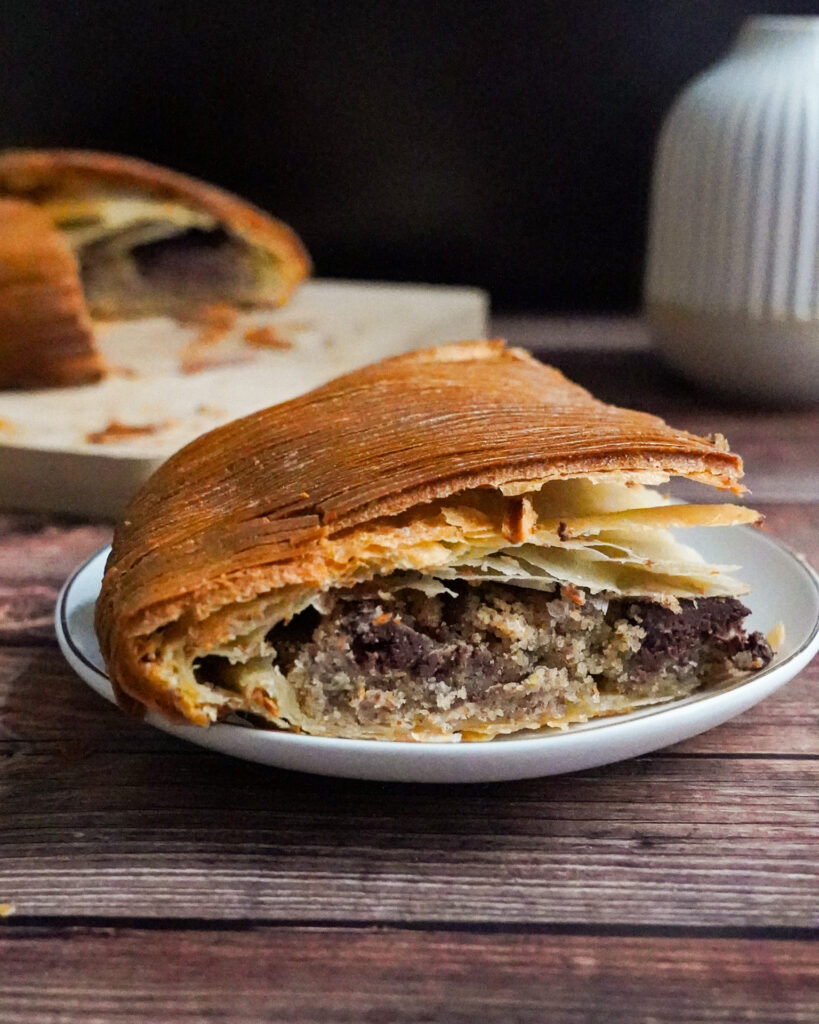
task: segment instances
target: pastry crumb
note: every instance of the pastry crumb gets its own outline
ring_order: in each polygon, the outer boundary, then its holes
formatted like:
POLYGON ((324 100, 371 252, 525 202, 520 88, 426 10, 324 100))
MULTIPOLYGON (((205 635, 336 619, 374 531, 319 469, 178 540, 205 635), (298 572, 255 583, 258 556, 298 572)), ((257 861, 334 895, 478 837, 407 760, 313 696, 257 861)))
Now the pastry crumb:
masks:
POLYGON ((767 642, 774 653, 778 652, 784 642, 786 635, 786 631, 783 623, 779 622, 769 631, 766 637, 767 642))
POLYGON ((250 326, 244 333, 243 337, 246 344, 253 348, 281 350, 288 350, 293 347, 293 343, 279 334, 273 326, 250 326))
POLYGON ((12 902, 0 903, 0 917, 3 918, 11 916, 16 913, 16 905, 12 902))
POLYGON ((159 423, 137 424, 126 424, 116 420, 111 420, 105 427, 98 431, 89 432, 85 436, 86 442, 90 444, 108 444, 139 437, 151 436, 159 433, 174 425, 174 421, 168 420, 159 423))
POLYGON ((515 544, 522 543, 535 532, 538 517, 530 497, 525 496, 511 498, 507 504, 507 510, 503 518, 502 532, 509 541, 515 544))
POLYGON ((226 356, 213 355, 208 357, 197 353, 189 352, 183 352, 179 365, 181 373, 187 376, 197 374, 207 370, 245 364, 249 359, 233 354, 226 356))
POLYGON ((218 340, 235 325, 239 314, 236 308, 226 303, 214 303, 199 308, 188 315, 184 322, 201 328, 196 340, 200 344, 211 344, 218 340))
POLYGON ((279 703, 263 689, 257 686, 250 695, 252 700, 262 706, 274 717, 278 717, 280 713, 279 703))
POLYGON ((124 366, 112 365, 107 367, 107 375, 110 377, 114 377, 129 380, 137 379, 139 376, 138 372, 133 368, 124 366))
POLYGON ((198 328, 197 335, 181 350, 179 362, 180 371, 186 376, 219 366, 243 363, 246 359, 237 354, 231 345, 228 351, 214 349, 231 331, 235 325, 239 314, 237 309, 227 304, 217 303, 200 308, 187 318, 186 323, 198 328))
POLYGON ((568 600, 577 607, 582 607, 585 603, 585 597, 582 591, 569 582, 560 586, 560 591, 561 597, 568 600))

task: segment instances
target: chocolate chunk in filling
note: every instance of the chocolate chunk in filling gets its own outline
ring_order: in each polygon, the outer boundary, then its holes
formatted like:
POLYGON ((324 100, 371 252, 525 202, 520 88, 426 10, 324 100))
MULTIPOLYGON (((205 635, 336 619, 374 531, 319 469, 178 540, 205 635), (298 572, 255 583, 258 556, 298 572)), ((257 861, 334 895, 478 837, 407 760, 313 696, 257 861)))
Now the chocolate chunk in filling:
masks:
POLYGON ((471 586, 464 583, 446 584, 453 593, 430 596, 415 589, 389 589, 389 581, 364 585, 334 594, 328 612, 318 617, 313 610, 273 629, 268 638, 277 651, 277 662, 294 689, 303 711, 314 719, 328 721, 343 735, 345 724, 396 728, 432 721, 446 728, 470 728, 497 721, 559 720, 571 705, 598 714, 607 699, 612 709, 688 694, 697 688, 764 666, 773 655, 760 633, 746 634, 741 625, 749 610, 732 598, 711 598, 681 602, 678 613, 647 600, 603 600, 571 586, 544 592, 494 583, 471 586))
POLYGON ((711 655, 730 659, 747 668, 759 667, 771 660, 772 652, 760 633, 745 634, 742 623, 751 610, 734 598, 710 598, 697 601, 682 600, 678 612, 649 601, 615 601, 610 604, 607 614, 608 619, 623 618, 640 625, 646 632, 639 650, 630 661, 630 673, 636 679, 675 666, 681 667, 696 662, 703 647, 708 647, 711 655))

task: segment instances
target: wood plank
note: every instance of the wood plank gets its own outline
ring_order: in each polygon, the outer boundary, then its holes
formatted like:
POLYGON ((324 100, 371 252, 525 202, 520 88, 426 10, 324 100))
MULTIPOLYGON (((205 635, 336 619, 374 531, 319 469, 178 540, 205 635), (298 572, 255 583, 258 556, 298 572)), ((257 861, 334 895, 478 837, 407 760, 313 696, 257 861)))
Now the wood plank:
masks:
POLYGON ((254 917, 270 921, 491 921, 816 926, 819 897, 819 760, 711 759, 669 756, 638 759, 576 775, 496 785, 432 787, 361 783, 286 773, 185 748, 130 753, 91 748, 76 755, 44 746, 10 749, 0 783, 4 827, 0 836, 0 902, 15 902, 19 914, 237 918, 254 917))
MULTIPOLYGON (((52 642, 47 647, 27 646, 0 646, 0 753, 45 744, 75 750, 106 749, 111 752, 149 750, 159 741, 169 750, 176 746, 183 750, 188 748, 143 725, 136 719, 126 715, 98 696, 71 670, 52 642)), ((48 637, 53 641, 53 626, 48 637)))
POLYGON ((164 932, 131 930, 75 930, 55 934, 27 930, 0 934, 0 959, 5 965, 0 990, 5 1024, 99 1024, 112 1022, 227 1021, 235 1022, 286 1021, 296 1024, 344 1024, 433 1021, 574 1024, 636 1024, 660 1021, 713 1022, 763 1021, 767 1024, 813 1024, 819 1014, 819 969, 814 947, 804 942, 755 939, 549 935, 484 935, 432 932, 265 928, 247 932, 164 932))
POLYGON ((110 541, 111 529, 106 525, 87 525, 71 524, 33 515, 0 515, 0 646, 49 642, 54 641, 53 616, 56 597, 65 579, 86 559, 110 541))
POLYGON ((0 514, 0 580, 5 585, 35 582, 60 585, 77 566, 110 541, 112 531, 110 525, 79 523, 33 514, 0 514))
POLYGON ((754 501, 753 494, 748 502, 765 515, 764 530, 780 540, 805 557, 814 568, 819 569, 819 500, 808 503, 791 503, 775 504, 754 501))

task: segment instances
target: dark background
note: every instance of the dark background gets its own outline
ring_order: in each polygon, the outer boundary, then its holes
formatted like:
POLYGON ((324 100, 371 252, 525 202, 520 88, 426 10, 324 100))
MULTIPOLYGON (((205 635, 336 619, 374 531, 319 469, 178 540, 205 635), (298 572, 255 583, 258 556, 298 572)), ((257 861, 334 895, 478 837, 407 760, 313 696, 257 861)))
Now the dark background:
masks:
POLYGON ((489 288, 499 309, 624 310, 639 306, 647 202, 653 146, 662 116, 681 86, 725 51, 744 17, 752 13, 819 13, 819 4, 778 2, 776 7, 738 0, 551 0, 547 2, 300 2, 81 0, 5 0, 0 37, 0 144, 95 147, 134 154, 193 173, 243 194, 295 226, 311 250, 319 275, 478 284, 489 288))

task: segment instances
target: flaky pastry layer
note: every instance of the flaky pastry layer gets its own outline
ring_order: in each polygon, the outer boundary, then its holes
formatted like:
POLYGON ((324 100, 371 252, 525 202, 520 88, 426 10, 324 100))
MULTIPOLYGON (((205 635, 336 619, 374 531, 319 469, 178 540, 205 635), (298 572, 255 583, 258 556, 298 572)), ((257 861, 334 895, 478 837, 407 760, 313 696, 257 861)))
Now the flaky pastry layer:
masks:
POLYGON ((33 384, 50 383, 56 386, 94 381, 102 374, 103 363, 93 344, 92 327, 87 313, 73 253, 62 234, 54 229, 48 217, 32 204, 17 200, 0 198, 0 387, 24 387, 33 384))

